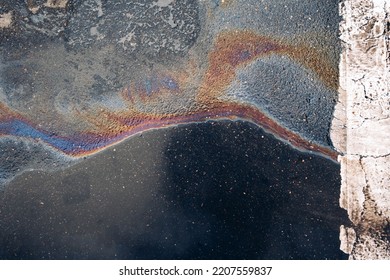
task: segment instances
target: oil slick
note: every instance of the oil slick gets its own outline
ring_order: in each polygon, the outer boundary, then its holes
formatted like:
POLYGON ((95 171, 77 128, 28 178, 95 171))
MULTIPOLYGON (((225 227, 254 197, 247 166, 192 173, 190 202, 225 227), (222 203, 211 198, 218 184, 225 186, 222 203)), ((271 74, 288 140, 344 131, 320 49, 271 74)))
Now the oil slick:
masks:
MULTIPOLYGON (((337 87, 337 69, 330 64, 323 55, 324 51, 302 41, 296 44, 239 26, 220 32, 208 41, 204 38, 212 34, 204 24, 202 33, 186 54, 180 54, 167 62, 161 61, 154 62, 150 57, 147 64, 137 67, 135 62, 129 66, 128 74, 125 70, 120 80, 121 88, 106 90, 105 94, 110 93, 109 98, 95 98, 88 95, 83 88, 73 88, 74 92, 66 92, 70 100, 67 107, 59 112, 54 105, 53 98, 42 98, 42 102, 34 105, 32 111, 14 105, 17 94, 6 94, 0 83, 0 143, 3 149, 8 149, 3 139, 16 139, 45 146, 52 151, 56 151, 59 157, 76 159, 94 154, 131 136, 149 129, 156 129, 185 123, 224 119, 236 120, 241 119, 255 123, 276 137, 290 144, 297 149, 320 154, 332 160, 336 160, 337 153, 330 144, 307 133, 303 133, 274 115, 248 95, 243 98, 238 95, 228 94, 230 86, 238 81, 238 72, 244 70, 265 58, 273 56, 286 58, 305 72, 311 73, 327 92, 334 92, 337 87), (49 110, 50 114, 45 120, 45 114, 39 112, 49 110)), ((93 72, 94 66, 103 67, 105 62, 92 61, 89 65, 75 66, 77 75, 73 80, 89 81, 82 69, 93 72)), ((30 75, 31 81, 23 80, 24 85, 13 90, 32 91, 34 95, 45 96, 34 85, 33 73, 26 71, 25 75, 30 75)), ((49 76, 43 87, 48 96, 58 90, 56 80, 49 76)), ((221 9, 226 13, 240 8, 233 1, 222 1, 221 9)), ((32 50, 28 55, 34 70, 38 73, 42 70, 34 60, 37 56, 32 50)), ((212 9, 202 2, 198 5, 206 5, 202 9, 207 20, 212 20, 212 9)), ((3 172, 3 182, 24 171, 22 167, 18 172, 3 172)), ((2 169, 6 170, 14 163, 2 157, 2 169)), ((173 5, 170 1, 159 1, 164 9, 173 5)), ((53 65, 61 64, 61 59, 66 60, 65 56, 57 61, 53 55, 53 65)), ((21 63, 23 69, 30 69, 23 65, 23 56, 14 60, 21 63)), ((4 59, 4 65, 12 65, 13 59, 4 59)), ((112 47, 108 45, 106 55, 110 55, 112 47)), ((1 44, 1 48, 4 52, 9 47, 1 44)), ((119 61, 124 56, 119 56, 111 62, 119 61)), ((93 49, 86 48, 85 52, 91 52, 93 57, 93 49)), ((97 46, 101 52, 104 47, 97 46)), ((67 69, 59 67, 60 72, 67 69)), ((0 76, 0 82, 5 78, 0 76)), ((334 104, 328 103, 329 108, 334 104)))

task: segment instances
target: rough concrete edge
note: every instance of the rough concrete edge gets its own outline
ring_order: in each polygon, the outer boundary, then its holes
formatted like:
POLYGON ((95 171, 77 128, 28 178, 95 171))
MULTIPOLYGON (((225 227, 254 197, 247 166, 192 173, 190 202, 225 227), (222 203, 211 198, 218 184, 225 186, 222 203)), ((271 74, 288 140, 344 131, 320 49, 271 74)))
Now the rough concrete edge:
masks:
POLYGON ((341 165, 341 183, 340 206, 346 209, 353 227, 340 226, 340 232, 341 250, 350 255, 350 259, 390 259, 389 229, 390 219, 390 142, 390 102, 388 82, 390 66, 389 51, 390 0, 345 0, 340 3, 340 15, 344 18, 340 24, 340 36, 343 46, 340 62, 340 79, 339 100, 336 106, 331 131, 331 137, 334 145, 341 154, 339 161, 341 165))

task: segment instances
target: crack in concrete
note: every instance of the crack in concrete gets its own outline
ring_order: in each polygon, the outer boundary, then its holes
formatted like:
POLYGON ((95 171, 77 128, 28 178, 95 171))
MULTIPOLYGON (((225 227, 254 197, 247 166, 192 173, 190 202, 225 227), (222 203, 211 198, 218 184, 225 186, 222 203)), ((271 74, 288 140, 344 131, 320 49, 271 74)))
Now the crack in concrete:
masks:
POLYGON ((350 259, 390 259, 390 245, 389 241, 390 225, 390 181, 388 171, 390 167, 390 154, 388 142, 390 138, 389 119, 390 104, 388 88, 388 81, 390 54, 390 42, 389 38, 390 28, 390 1, 386 0, 382 2, 371 0, 345 0, 340 3, 340 13, 343 17, 340 27, 340 39, 343 43, 343 51, 340 62, 340 79, 339 102, 335 110, 332 128, 332 140, 337 150, 343 152, 340 156, 342 183, 340 201, 340 205, 346 209, 353 224, 351 227, 341 226, 340 231, 341 249, 350 255, 350 259))

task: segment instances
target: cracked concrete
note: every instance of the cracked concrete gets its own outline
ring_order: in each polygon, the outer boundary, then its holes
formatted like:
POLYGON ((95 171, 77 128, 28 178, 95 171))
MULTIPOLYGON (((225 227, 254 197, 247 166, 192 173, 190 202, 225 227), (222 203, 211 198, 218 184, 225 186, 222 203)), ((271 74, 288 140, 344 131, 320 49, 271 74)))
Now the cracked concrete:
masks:
POLYGON ((390 172, 390 109, 390 102, 388 82, 389 74, 389 50, 390 0, 346 0, 340 3, 340 14, 344 17, 340 27, 343 50, 341 55, 339 100, 335 110, 331 134, 332 141, 338 151, 342 154, 339 158, 342 178, 341 188, 340 205, 347 210, 352 223, 352 227, 340 226, 341 250, 349 254, 351 259, 390 259, 390 172))

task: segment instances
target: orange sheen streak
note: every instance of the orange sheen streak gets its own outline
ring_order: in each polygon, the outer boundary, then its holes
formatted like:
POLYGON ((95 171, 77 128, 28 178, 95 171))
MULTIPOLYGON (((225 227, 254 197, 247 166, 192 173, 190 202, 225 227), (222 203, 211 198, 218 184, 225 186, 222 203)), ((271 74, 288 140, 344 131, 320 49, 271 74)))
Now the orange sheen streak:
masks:
POLYGON ((257 35, 255 33, 248 31, 224 32, 217 37, 213 50, 209 53, 209 68, 205 74, 204 79, 197 97, 200 102, 208 104, 213 103, 217 97, 221 95, 235 77, 236 68, 244 66, 248 64, 259 57, 282 51, 284 47, 268 38, 257 35))
POLYGON ((8 107, 1 102, 0 103, 0 120, 3 120, 8 119, 15 115, 15 113, 11 111, 8 107))
POLYGON ((209 66, 204 76, 204 80, 200 88, 197 101, 208 104, 213 103, 226 89, 235 79, 237 68, 244 67, 258 58, 276 53, 289 56, 292 59, 315 72, 325 85, 336 90, 338 82, 337 77, 337 70, 328 63, 320 50, 300 44, 295 46, 286 44, 268 37, 262 36, 250 31, 230 31, 226 32, 222 32, 217 38, 213 48, 208 57, 209 62, 209 66))

